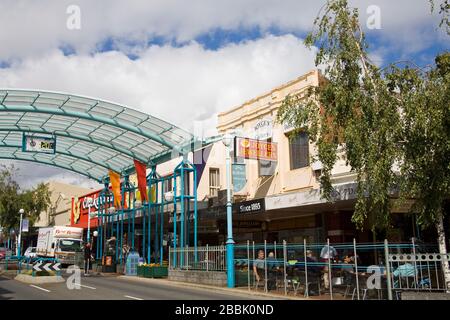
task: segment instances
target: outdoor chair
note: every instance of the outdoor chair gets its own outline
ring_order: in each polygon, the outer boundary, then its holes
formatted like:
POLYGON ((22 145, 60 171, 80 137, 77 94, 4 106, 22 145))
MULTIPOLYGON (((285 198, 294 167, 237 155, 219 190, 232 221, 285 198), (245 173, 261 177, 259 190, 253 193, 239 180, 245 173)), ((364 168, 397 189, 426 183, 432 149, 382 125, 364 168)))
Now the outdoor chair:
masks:
MULTIPOLYGON (((360 298, 362 295, 362 300, 366 300, 368 291, 369 290, 367 287, 367 278, 359 274, 358 277, 358 285, 360 293, 360 298)), ((353 287, 352 297, 352 301, 353 300, 357 299, 358 295, 357 293, 356 278, 352 276, 352 280, 351 287, 353 287)))

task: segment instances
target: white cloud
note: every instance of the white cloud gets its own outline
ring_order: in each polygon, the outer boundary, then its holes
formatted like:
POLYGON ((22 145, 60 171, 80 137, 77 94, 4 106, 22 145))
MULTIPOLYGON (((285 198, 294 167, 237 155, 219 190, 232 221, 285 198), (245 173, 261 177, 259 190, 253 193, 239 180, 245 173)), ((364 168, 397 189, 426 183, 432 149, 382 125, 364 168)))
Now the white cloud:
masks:
POLYGON ((142 51, 139 59, 131 60, 123 53, 115 51, 86 55, 64 56, 61 51, 56 50, 35 58, 28 58, 14 64, 9 68, 0 70, 0 87, 25 88, 68 92, 112 101, 136 108, 192 131, 194 121, 205 121, 207 134, 214 134, 217 113, 240 104, 279 85, 303 74, 314 67, 313 60, 314 52, 305 48, 301 40, 291 35, 269 36, 258 40, 232 44, 215 51, 207 50, 194 41, 184 47, 160 46, 152 46, 142 51))
MULTIPOLYGON (((166 0, 147 1, 93 0, 1 0, 0 5, 2 16, 0 23, 0 63, 6 60, 12 63, 10 68, 0 69, 0 87, 22 87, 62 91, 101 98, 125 104, 171 121, 190 130, 195 119, 204 121, 208 134, 213 134, 217 112, 239 104, 305 72, 313 67, 313 54, 305 49, 300 39, 290 35, 278 37, 267 35, 258 40, 226 45, 215 51, 207 50, 192 39, 219 29, 235 31, 257 27, 268 34, 272 28, 285 32, 304 34, 311 30, 314 18, 325 1, 287 0, 282 1, 238 0, 217 1, 203 0, 182 1, 166 0), (66 25, 68 15, 65 11, 69 5, 78 5, 81 10, 81 30, 67 30, 66 25), (147 42, 155 36, 184 43, 182 47, 162 46, 147 46, 147 42), (103 41, 110 41, 119 51, 100 53, 103 41), (59 49, 62 46, 74 47, 76 55, 64 56, 59 49), (139 56, 138 60, 131 61, 123 52, 131 52, 139 56)), ((385 57, 393 51, 406 57, 449 38, 436 31, 439 17, 430 15, 429 0, 352 0, 351 4, 359 6, 362 26, 366 25, 366 7, 377 4, 381 9, 381 30, 366 30, 368 34, 378 39, 377 47, 373 46, 371 57, 379 64, 385 63, 385 57)), ((24 169, 23 182, 29 185, 50 176, 77 183, 87 183, 77 176, 52 168, 23 164, 19 165, 24 169)))
MULTIPOLYGON (((180 41, 187 41, 218 28, 229 30, 258 27, 266 31, 273 27, 283 31, 307 32, 311 30, 313 21, 324 1, 288 0, 281 1, 239 0, 215 1, 206 0, 178 1, 157 0, 149 1, 129 0, 125 2, 118 0, 60 0, 56 1, 48 0, 35 1, 29 0, 1 0, 0 10, 3 14, 0 20, 0 60, 4 60, 44 54, 64 44, 72 45, 78 52, 85 53, 94 51, 102 41, 113 39, 119 42, 145 43, 155 36, 159 36, 180 41), (70 30, 66 28, 66 22, 69 16, 66 12, 67 6, 75 4, 81 8, 81 30, 70 30)), ((437 33, 428 32, 437 26, 438 16, 430 14, 429 0, 354 0, 350 3, 358 6, 363 26, 368 16, 366 10, 369 5, 377 5, 381 8, 382 30, 369 31, 402 50, 418 50, 438 38, 437 33)))
POLYGON ((112 51, 90 55, 79 55, 65 56, 57 49, 39 58, 29 58, 14 64, 9 68, 0 70, 0 87, 27 88, 68 92, 117 102, 140 109, 148 113, 171 121, 184 128, 191 129, 193 121, 207 119, 216 113, 239 104, 276 86, 300 75, 313 68, 313 52, 305 48, 301 40, 291 35, 279 36, 268 36, 262 39, 236 44, 232 44, 215 51, 207 50, 195 42, 182 47, 162 46, 152 46, 141 52, 141 56, 135 60, 130 60, 124 53, 112 51))

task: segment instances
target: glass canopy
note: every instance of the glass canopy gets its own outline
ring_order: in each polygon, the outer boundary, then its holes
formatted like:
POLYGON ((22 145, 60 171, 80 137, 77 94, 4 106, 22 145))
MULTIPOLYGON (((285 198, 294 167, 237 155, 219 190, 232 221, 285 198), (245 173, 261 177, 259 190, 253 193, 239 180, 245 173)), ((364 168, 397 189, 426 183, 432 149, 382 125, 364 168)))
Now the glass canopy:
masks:
POLYGON ((190 146, 194 137, 188 132, 177 127, 170 123, 136 110, 110 102, 63 93, 26 90, 0 89, 0 159, 8 159, 30 161, 56 166, 79 173, 101 182, 107 177, 109 168, 123 175, 134 171, 133 158, 148 165, 157 164, 170 159, 173 150, 181 151, 190 146), (56 137, 56 146, 55 153, 46 153, 22 151, 22 141, 24 133, 42 137, 56 137))

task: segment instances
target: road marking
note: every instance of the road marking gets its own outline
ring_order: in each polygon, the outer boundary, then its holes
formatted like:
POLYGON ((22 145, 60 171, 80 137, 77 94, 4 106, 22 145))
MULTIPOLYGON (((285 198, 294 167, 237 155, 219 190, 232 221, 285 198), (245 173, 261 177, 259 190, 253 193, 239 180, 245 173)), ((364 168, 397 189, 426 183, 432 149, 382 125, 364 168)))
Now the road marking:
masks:
POLYGON ((131 296, 125 295, 124 297, 136 300, 145 300, 143 299, 131 296))
POLYGON ((33 285, 29 285, 32 287, 42 290, 47 292, 51 292, 51 291, 40 287, 33 285))
POLYGON ((79 284, 75 284, 75 286, 80 286, 86 288, 92 289, 95 290, 96 288, 85 285, 79 284))

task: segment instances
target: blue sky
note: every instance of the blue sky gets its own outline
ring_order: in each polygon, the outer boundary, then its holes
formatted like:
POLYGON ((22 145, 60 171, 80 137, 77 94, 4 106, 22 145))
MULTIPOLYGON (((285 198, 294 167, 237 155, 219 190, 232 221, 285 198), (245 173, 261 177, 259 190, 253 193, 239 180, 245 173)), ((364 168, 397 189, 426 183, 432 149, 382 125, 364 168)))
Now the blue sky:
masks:
MULTIPOLYGON (((178 1, 151 0, 147 1, 93 0, 1 0, 0 10, 3 14, 0 23, 0 87, 15 88, 28 88, 66 92, 118 102, 172 122, 189 130, 200 123, 206 135, 214 134, 218 112, 231 108, 295 78, 314 68, 314 49, 306 49, 302 41, 312 27, 313 21, 324 1, 290 0, 245 0, 212 1, 204 0, 178 1), (70 9, 75 4, 80 12, 80 28, 68 29, 67 24, 74 14, 70 9)), ((351 5, 358 6, 362 26, 366 32, 373 61, 381 66, 400 60, 407 60, 423 66, 432 63, 435 55, 449 48, 448 37, 443 30, 438 30, 439 16, 430 13, 429 0, 350 0, 351 5), (369 8, 374 5, 379 8, 381 29, 367 30, 366 23, 371 16, 369 8)), ((29 185, 48 175, 53 177, 64 173, 34 169, 28 165, 29 185)))

